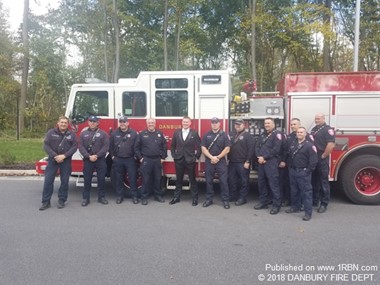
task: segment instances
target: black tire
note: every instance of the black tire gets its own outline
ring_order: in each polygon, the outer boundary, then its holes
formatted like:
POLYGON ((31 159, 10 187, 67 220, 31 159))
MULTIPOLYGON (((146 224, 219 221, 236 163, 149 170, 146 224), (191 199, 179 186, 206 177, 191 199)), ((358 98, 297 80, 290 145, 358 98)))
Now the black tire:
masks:
POLYGON ((341 171, 339 185, 349 199, 354 203, 364 205, 376 205, 380 204, 380 157, 375 155, 362 155, 351 159, 345 164, 341 171))

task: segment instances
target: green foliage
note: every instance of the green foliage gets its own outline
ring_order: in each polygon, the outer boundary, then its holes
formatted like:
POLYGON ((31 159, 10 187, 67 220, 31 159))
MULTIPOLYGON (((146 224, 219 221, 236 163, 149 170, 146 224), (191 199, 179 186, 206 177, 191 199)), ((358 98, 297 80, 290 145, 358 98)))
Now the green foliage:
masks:
POLYGON ((20 163, 33 163, 46 156, 45 152, 43 150, 43 139, 40 138, 36 139, 23 139, 17 140, 6 138, 0 138, 0 164, 7 164, 5 165, 20 163))

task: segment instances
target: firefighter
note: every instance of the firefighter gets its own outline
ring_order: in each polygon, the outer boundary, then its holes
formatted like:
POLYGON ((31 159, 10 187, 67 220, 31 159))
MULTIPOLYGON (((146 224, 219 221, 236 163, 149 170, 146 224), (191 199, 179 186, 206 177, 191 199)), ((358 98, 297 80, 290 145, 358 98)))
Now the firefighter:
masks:
POLYGON ((313 206, 318 207, 319 201, 320 199, 320 204, 317 213, 324 213, 327 209, 328 204, 330 200, 329 170, 329 157, 334 148, 335 144, 335 131, 330 126, 325 123, 325 116, 321 113, 315 114, 315 122, 316 126, 311 130, 311 136, 313 137, 314 143, 317 149, 318 159, 318 163, 312 175, 313 193, 313 206))
POLYGON ((245 204, 247 202, 247 198, 249 191, 249 179, 250 167, 254 152, 254 137, 246 131, 243 119, 237 119, 234 123, 234 130, 230 134, 231 144, 230 151, 228 154, 229 163, 228 168, 228 175, 229 195, 230 201, 236 200, 235 205, 238 206, 245 204), (237 188, 240 181, 240 192, 237 188))
POLYGON ((98 202, 104 205, 109 204, 105 197, 105 178, 107 166, 105 157, 109 149, 109 139, 107 134, 103 130, 99 129, 99 119, 95 116, 90 116, 88 119, 88 127, 81 132, 80 137, 79 151, 83 157, 83 164, 84 187, 82 205, 84 207, 90 203, 90 193, 93 173, 96 169, 98 189, 98 202))
POLYGON ((296 132, 297 139, 289 153, 288 164, 290 184, 291 188, 291 208, 285 211, 287 213, 295 213, 300 211, 301 207, 301 200, 303 202, 305 214, 303 218, 304 222, 310 220, 312 215, 312 193, 311 174, 315 168, 317 163, 317 150, 313 143, 306 139, 307 135, 306 129, 303 127, 299 127, 296 132))
POLYGON ((219 177, 220 190, 224 208, 229 209, 230 208, 229 201, 229 195, 227 175, 228 175, 228 169, 226 157, 230 149, 231 142, 227 134, 220 129, 220 120, 216 117, 211 118, 211 130, 204 135, 201 142, 202 152, 205 156, 206 196, 206 199, 202 207, 208 207, 213 204, 214 189, 213 188, 213 181, 215 173, 217 173, 219 177))
POLYGON ((73 154, 77 151, 77 140, 75 134, 68 129, 69 119, 64 116, 58 118, 57 127, 49 130, 46 135, 44 141, 44 149, 48 155, 48 163, 46 167, 45 174, 42 197, 42 206, 38 209, 42 211, 47 209, 51 206, 50 202, 54 188, 54 182, 58 169, 59 172, 61 184, 58 191, 58 208, 60 209, 64 208, 68 195, 68 189, 69 179, 71 172, 71 162, 73 154))
POLYGON ((270 214, 274 215, 279 213, 281 206, 281 193, 279 183, 279 173, 280 153, 282 145, 282 136, 280 132, 275 129, 275 123, 273 118, 266 118, 264 121, 264 126, 265 130, 258 138, 255 148, 255 155, 257 156, 258 166, 258 176, 259 198, 259 203, 253 207, 257 210, 263 209, 267 209, 270 202, 269 199, 269 191, 272 190, 273 200, 273 205, 270 214))
POLYGON ((171 146, 171 153, 175 162, 176 178, 176 187, 174 193, 174 198, 168 203, 171 205, 179 203, 183 185, 184 172, 187 171, 190 183, 190 188, 192 195, 192 206, 197 206, 198 202, 198 188, 195 176, 196 160, 200 158, 201 154, 201 145, 200 147, 201 140, 196 130, 190 128, 191 124, 191 117, 185 116, 182 120, 182 128, 176 130, 173 135, 171 146))
POLYGON ((163 134, 160 130, 156 130, 156 121, 152 117, 146 120, 148 128, 139 133, 135 145, 135 151, 137 158, 140 162, 140 169, 143 181, 142 188, 142 199, 141 201, 142 205, 148 205, 148 200, 149 190, 153 188, 154 200, 163 203, 166 201, 162 198, 161 182, 162 168, 162 164, 167 156, 167 151, 166 140, 163 134))
POLYGON ((137 192, 137 168, 134 147, 137 137, 137 132, 129 127, 129 119, 125 116, 120 116, 118 120, 119 124, 119 128, 113 131, 110 138, 110 154, 112 158, 115 182, 116 199, 116 203, 119 204, 123 202, 125 194, 124 185, 124 179, 127 173, 131 191, 132 201, 135 205, 139 203, 137 192))

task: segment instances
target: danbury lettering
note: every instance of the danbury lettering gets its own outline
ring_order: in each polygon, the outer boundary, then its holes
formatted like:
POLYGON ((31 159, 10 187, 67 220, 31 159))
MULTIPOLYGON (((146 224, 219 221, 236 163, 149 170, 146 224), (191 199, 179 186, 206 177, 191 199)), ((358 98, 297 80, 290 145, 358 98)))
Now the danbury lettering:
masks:
POLYGON ((287 279, 287 281, 303 281, 310 282, 310 281, 314 282, 323 281, 327 281, 328 275, 329 274, 324 274, 316 273, 318 274, 304 273, 300 273, 296 274, 288 274, 287 279))
POLYGON ((268 271, 268 270, 273 271, 303 271, 303 265, 296 265, 286 264, 288 265, 282 264, 276 264, 274 265, 268 264, 265 265, 265 270, 268 271))

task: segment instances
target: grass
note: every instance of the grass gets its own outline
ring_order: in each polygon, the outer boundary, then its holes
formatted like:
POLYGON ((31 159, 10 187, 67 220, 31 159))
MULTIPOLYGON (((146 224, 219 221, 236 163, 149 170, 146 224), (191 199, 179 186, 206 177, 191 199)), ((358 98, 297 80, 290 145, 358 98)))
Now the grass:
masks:
POLYGON ((0 165, 25 164, 34 164, 34 162, 46 156, 46 154, 43 149, 43 138, 37 139, 30 139, 20 138, 20 140, 13 139, 7 138, 0 138, 0 165))

